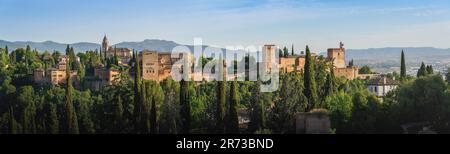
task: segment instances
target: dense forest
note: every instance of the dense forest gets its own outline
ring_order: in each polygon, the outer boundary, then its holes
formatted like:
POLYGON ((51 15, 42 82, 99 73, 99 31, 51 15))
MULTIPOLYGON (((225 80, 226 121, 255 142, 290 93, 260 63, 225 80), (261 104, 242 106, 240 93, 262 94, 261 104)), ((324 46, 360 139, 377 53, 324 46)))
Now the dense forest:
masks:
MULTIPOLYGON (((0 48, 0 134, 158 134, 188 134, 231 133, 284 134, 295 133, 294 114, 300 112, 306 112, 319 108, 327 109, 331 119, 332 133, 402 133, 401 124, 419 122, 429 122, 438 133, 449 133, 450 109, 450 90, 448 81, 444 81, 441 74, 433 72, 432 66, 423 65, 416 76, 406 76, 404 56, 402 52, 402 72, 389 74, 401 80, 401 85, 387 96, 382 101, 366 89, 366 79, 349 80, 335 77, 329 62, 323 57, 312 58, 308 48, 306 50, 306 61, 304 73, 280 73, 280 87, 278 91, 270 93, 262 93, 259 89, 263 82, 237 81, 227 81, 201 82, 186 81, 176 82, 169 78, 159 83, 141 79, 135 51, 129 67, 119 66, 117 56, 104 60, 98 51, 76 52, 68 46, 65 53, 70 59, 67 71, 76 71, 78 75, 75 79, 68 78, 66 85, 37 85, 31 80, 33 69, 55 67, 58 57, 63 54, 58 51, 53 52, 32 50, 30 46, 9 51, 8 47, 0 48), (104 87, 99 91, 92 91, 82 86, 75 88, 71 81, 82 83, 93 75, 94 68, 103 64, 107 67, 114 67, 121 71, 120 78, 110 85, 104 87), (238 129, 238 110, 244 110, 248 112, 251 119, 247 130, 238 129), (80 61, 75 61, 75 57, 79 57, 80 61)), ((369 67, 363 67, 363 72, 371 72, 369 67)), ((285 48, 285 54, 289 54, 285 48)))

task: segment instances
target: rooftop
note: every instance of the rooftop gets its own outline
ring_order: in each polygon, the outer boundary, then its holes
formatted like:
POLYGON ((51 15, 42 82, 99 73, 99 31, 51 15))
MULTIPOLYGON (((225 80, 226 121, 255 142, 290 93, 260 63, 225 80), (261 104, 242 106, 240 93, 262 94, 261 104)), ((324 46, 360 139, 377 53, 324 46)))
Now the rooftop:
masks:
POLYGON ((399 82, 390 78, 383 76, 381 77, 377 77, 372 79, 368 81, 367 85, 399 85, 399 82))

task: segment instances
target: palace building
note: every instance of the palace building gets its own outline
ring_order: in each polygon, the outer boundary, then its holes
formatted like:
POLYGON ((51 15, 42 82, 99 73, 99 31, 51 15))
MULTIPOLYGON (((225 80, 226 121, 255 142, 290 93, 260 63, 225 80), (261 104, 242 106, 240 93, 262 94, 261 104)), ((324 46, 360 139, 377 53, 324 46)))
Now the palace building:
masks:
POLYGON ((334 68, 333 67, 334 75, 337 77, 344 77, 350 80, 353 80, 358 78, 359 76, 359 67, 355 66, 348 66, 346 65, 345 54, 345 50, 344 45, 341 41, 340 43, 340 47, 338 48, 332 48, 328 49, 328 54, 327 52, 328 57, 327 58, 331 61, 332 61, 334 68))
MULTIPOLYGON (((66 84, 67 74, 66 70, 69 60, 68 56, 62 55, 58 58, 58 64, 57 62, 56 68, 49 68, 45 70, 43 69, 35 69, 33 72, 33 81, 37 84, 44 84, 48 83, 57 85, 58 84, 66 84)), ((71 71, 70 73, 73 81, 76 77, 77 73, 76 71, 71 71)))
MULTIPOLYGON (((348 66, 346 65, 344 44, 340 41, 340 47, 338 48, 329 48, 327 51, 327 60, 333 64, 333 70, 336 77, 344 77, 350 80, 353 80, 359 78, 359 67, 355 66, 348 66)), ((303 51, 301 55, 293 55, 285 57, 280 57, 279 60, 280 71, 287 73, 294 72, 303 72, 305 63, 305 58, 306 58, 303 51)), ((311 53, 312 58, 316 58, 318 56, 314 53, 311 53)))
POLYGON ((138 57, 141 65, 141 68, 142 78, 146 80, 153 80, 159 82, 171 76, 172 67, 173 67, 176 62, 183 58, 183 54, 181 54, 176 58, 172 58, 171 53, 169 52, 161 52, 147 50, 141 51, 138 57))
POLYGON ((101 50, 103 54, 102 56, 108 58, 114 57, 115 54, 119 59, 119 64, 123 65, 127 65, 130 60, 131 60, 132 56, 132 50, 128 48, 123 48, 111 47, 109 44, 109 42, 107 36, 105 35, 103 39, 102 46, 102 50, 101 50))

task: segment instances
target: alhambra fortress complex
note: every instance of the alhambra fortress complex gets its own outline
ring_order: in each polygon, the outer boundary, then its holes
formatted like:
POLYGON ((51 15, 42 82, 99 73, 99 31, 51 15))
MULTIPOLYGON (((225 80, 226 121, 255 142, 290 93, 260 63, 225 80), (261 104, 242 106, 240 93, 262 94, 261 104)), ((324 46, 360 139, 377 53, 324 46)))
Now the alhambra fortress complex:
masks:
MULTIPOLYGON (((360 76, 358 72, 359 72, 359 68, 356 66, 348 66, 346 65, 344 44, 341 42, 339 48, 329 48, 327 51, 327 60, 333 64, 333 70, 336 77, 344 77, 350 80, 352 80, 361 77, 366 77, 364 76, 360 76)), ((281 70, 288 73, 293 72, 302 72, 304 68, 305 62, 305 56, 303 52, 299 55, 293 55, 285 57, 280 57, 279 62, 281 70)), ((312 54, 312 57, 315 58, 318 56, 316 54, 312 54)), ((268 48, 267 46, 264 48, 268 48)), ((275 51, 270 51, 273 52, 275 51)))
MULTIPOLYGON (((139 59, 141 70, 141 77, 146 80, 153 80, 159 82, 171 76, 172 68, 178 60, 182 59, 183 54, 179 54, 178 58, 173 58, 170 52, 144 50, 139 52, 137 58, 139 59)), ((356 66, 348 66, 346 65, 344 44, 341 41, 339 48, 331 48, 327 50, 327 55, 326 60, 334 65, 333 70, 336 77, 343 77, 352 80, 359 78, 367 78, 367 75, 361 74, 363 75, 358 74, 359 68, 356 66)), ((45 70, 41 69, 34 70, 33 77, 35 83, 40 84, 50 83, 53 84, 65 84, 67 76, 66 75, 66 66, 69 60, 67 56, 63 55, 58 60, 57 68, 49 68, 45 70)), ((94 69, 94 76, 90 77, 86 77, 86 82, 82 84, 94 90, 99 90, 102 86, 110 84, 116 80, 121 73, 119 70, 112 68, 107 68, 102 65, 94 69)), ((105 35, 103 39, 101 50, 102 57, 110 58, 116 55, 119 59, 119 65, 127 66, 132 57, 132 49, 124 48, 118 48, 110 46, 108 39, 105 35)), ((305 59, 306 54, 302 51, 300 55, 292 55, 284 57, 279 57, 279 64, 280 72, 300 72, 304 71, 305 59)), ((279 54, 275 45, 264 45, 262 52, 263 58, 267 61, 271 61, 274 57, 269 55, 279 54)), ((271 70, 273 66, 267 63, 265 64, 258 64, 266 67, 266 70, 271 70)), ((71 76, 75 79, 77 75, 77 72, 71 72, 71 76)), ((317 55, 313 53, 312 57, 317 59, 317 55)))

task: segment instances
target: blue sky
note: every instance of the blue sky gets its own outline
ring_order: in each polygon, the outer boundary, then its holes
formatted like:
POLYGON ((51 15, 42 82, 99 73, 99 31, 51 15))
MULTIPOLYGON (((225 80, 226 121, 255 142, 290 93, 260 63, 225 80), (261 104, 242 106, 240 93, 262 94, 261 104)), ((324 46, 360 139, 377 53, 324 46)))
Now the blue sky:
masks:
POLYGON ((204 44, 224 47, 230 45, 261 45, 267 43, 289 46, 294 43, 297 48, 303 48, 307 43, 315 50, 322 51, 329 47, 337 47, 339 41, 344 41, 347 48, 398 47, 417 47, 421 46, 445 48, 450 48, 450 1, 445 0, 315 0, 157 0, 28 0, 0 0, 0 40, 19 41, 25 40, 38 41, 51 40, 64 43, 85 42, 100 42, 102 37, 106 33, 113 44, 124 41, 141 41, 145 39, 162 39, 171 40, 184 44, 193 44, 193 37, 202 37, 204 44))

